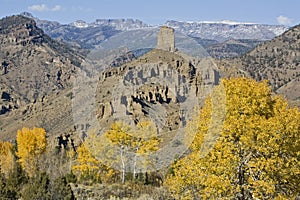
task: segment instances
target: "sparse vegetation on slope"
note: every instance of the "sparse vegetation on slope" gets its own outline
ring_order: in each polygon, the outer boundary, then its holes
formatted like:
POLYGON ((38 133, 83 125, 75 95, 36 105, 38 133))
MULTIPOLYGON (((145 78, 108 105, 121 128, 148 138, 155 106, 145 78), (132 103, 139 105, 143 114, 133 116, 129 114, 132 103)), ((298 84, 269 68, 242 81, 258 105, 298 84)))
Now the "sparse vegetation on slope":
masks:
MULTIPOLYGON (((60 94, 70 90, 83 58, 82 51, 53 40, 37 27, 34 20, 21 16, 10 16, 0 20, 0 115, 0 127, 2 131, 0 138, 12 139, 13 135, 8 134, 16 131, 18 129, 22 128, 22 123, 25 126, 27 120, 31 120, 30 125, 42 126, 50 130, 56 126, 53 125, 49 127, 41 120, 43 111, 48 106, 50 107, 47 112, 48 118, 51 112, 55 112, 51 121, 56 121, 56 115, 58 118, 61 112, 66 112, 62 115, 67 115, 67 109, 63 109, 59 111, 52 111, 54 107, 64 107, 67 102, 63 97, 59 102, 53 98, 58 99, 60 94), (35 115, 40 115, 36 119, 35 115), (54 105, 50 106, 51 102, 54 105)), ((46 121, 50 119, 43 119, 46 121)))
POLYGON ((300 91, 299 87, 300 81, 300 25, 299 25, 292 28, 283 34, 277 37, 270 41, 258 45, 255 49, 241 57, 241 64, 242 68, 250 74, 252 78, 258 81, 265 79, 268 80, 273 90, 289 99, 293 104, 300 106, 300 91))

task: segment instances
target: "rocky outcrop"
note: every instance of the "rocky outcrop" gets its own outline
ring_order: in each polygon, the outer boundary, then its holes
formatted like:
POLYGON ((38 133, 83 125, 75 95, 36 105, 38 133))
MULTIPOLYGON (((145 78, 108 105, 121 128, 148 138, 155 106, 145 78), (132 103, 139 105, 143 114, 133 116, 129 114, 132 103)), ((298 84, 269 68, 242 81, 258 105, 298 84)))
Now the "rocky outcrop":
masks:
POLYGON ((118 67, 113 67, 104 71, 100 77, 96 98, 98 103, 98 111, 97 115, 101 126, 105 126, 111 121, 117 120, 130 119, 134 122, 149 118, 156 121, 164 126, 163 131, 170 131, 175 130, 184 123, 190 113, 186 113, 185 104, 190 99, 199 99, 199 102, 208 94, 211 88, 219 82, 220 75, 217 69, 213 69, 210 59, 198 59, 192 58, 179 52, 176 53, 159 49, 155 49, 130 62, 124 64, 118 67))
POLYGON ((175 50, 175 40, 174 29, 166 26, 162 26, 161 28, 160 26, 160 30, 158 34, 157 45, 157 49, 162 49, 162 50, 174 52, 175 50))
POLYGON ((112 107, 111 102, 106 102, 104 103, 99 105, 97 117, 101 119, 111 117, 113 113, 113 111, 112 107))
POLYGON ((64 126, 61 119, 55 119, 60 117, 70 115, 64 105, 68 98, 62 98, 62 104, 52 98, 59 98, 59 92, 63 94, 72 87, 73 81, 76 76, 84 56, 74 49, 62 43, 53 40, 48 36, 41 29, 36 26, 36 22, 32 19, 21 16, 10 16, 0 20, 0 95, 2 95, 0 101, 0 128, 2 131, 0 137, 8 137, 24 126, 41 126, 47 128, 47 132, 64 126), (49 119, 45 119, 46 111, 48 116, 49 119), (57 125, 58 121, 62 122, 57 125))
POLYGON ((17 109, 21 106, 20 101, 20 99, 18 99, 10 94, 9 90, 5 90, 1 88, 0 89, 0 115, 3 115, 9 113, 9 112, 17 109))

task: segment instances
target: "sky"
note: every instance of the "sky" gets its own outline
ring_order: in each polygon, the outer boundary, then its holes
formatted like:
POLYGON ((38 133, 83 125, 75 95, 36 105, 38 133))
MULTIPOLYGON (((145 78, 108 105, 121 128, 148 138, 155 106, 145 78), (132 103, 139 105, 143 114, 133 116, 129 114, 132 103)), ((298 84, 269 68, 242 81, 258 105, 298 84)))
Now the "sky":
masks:
POLYGON ((146 23, 154 25, 163 25, 167 20, 186 21, 216 21, 227 20, 241 22, 247 22, 265 24, 282 24, 288 26, 292 26, 300 23, 300 0, 209 0, 143 0, 54 0, 0 0, 0 17, 3 17, 18 14, 25 11, 40 19, 55 21, 65 24, 73 22, 80 19, 89 22, 93 22, 97 19, 103 19, 130 18, 142 20, 146 23))

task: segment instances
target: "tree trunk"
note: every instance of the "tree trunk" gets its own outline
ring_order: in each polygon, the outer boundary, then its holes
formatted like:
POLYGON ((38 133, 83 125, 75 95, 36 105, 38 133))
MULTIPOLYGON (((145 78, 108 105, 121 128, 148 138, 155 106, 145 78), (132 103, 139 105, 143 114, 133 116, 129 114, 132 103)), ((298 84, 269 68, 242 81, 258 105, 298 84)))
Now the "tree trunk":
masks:
POLYGON ((121 147, 121 156, 122 170, 122 174, 121 176, 122 184, 126 183, 125 182, 125 167, 124 152, 124 147, 121 147))
POLYGON ((137 148, 135 153, 133 167, 133 181, 135 181, 136 177, 136 172, 137 158, 137 154, 138 148, 137 148))

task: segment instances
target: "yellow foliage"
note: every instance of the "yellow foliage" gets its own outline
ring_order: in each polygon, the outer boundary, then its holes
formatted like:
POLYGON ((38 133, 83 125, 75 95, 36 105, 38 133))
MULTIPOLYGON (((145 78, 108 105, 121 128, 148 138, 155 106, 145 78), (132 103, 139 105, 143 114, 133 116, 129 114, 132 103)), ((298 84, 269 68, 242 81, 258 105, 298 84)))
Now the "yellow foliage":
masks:
POLYGON ((141 121, 135 126, 131 126, 124 123, 124 122, 119 121, 112 124, 110 129, 104 135, 108 140, 111 144, 110 148, 112 157, 114 164, 118 166, 121 172, 121 179, 123 184, 125 181, 125 172, 127 168, 131 168, 133 171, 133 178, 134 180, 137 172, 138 164, 141 169, 146 169, 151 162, 149 158, 150 153, 157 151, 160 140, 157 136, 157 131, 153 123, 149 121, 141 121), (129 163, 132 163, 130 167, 128 167, 129 163))
POLYGON ((6 175, 7 176, 12 169, 13 169, 15 161, 14 156, 12 151, 13 147, 12 143, 8 142, 1 142, 0 140, 0 173, 2 173, 6 175))
POLYGON ((72 165, 72 170, 77 177, 82 180, 91 180, 99 182, 111 182, 114 178, 116 175, 116 171, 103 164, 100 160, 96 159, 94 155, 91 153, 92 147, 89 143, 88 145, 89 140, 87 140, 77 148, 77 156, 76 165, 72 165))
POLYGON ((157 151, 160 140, 157 136, 155 127, 151 122, 147 121, 142 121, 137 124, 136 127, 132 127, 124 123, 124 122, 119 121, 117 122, 116 122, 111 125, 111 129, 107 132, 105 134, 106 137, 110 140, 112 144, 116 145, 122 148, 125 148, 139 154, 145 154, 151 152, 157 151))
POLYGON ((157 136, 156 131, 154 124, 149 121, 142 121, 138 123, 136 127, 136 131, 134 133, 133 141, 132 146, 136 151, 136 153, 141 154, 148 154, 148 153, 157 151, 159 149, 158 146, 160 142, 160 140, 157 136))
POLYGON ((100 173, 99 175, 100 165, 100 161, 99 161, 93 157, 89 151, 85 146, 83 143, 82 145, 77 148, 77 154, 78 152, 77 161, 78 165, 76 165, 72 166, 72 170, 74 173, 76 175, 82 178, 86 177, 90 177, 93 176, 96 180, 100 179, 100 173))
POLYGON ((226 93, 226 114, 225 120, 219 134, 209 135, 212 122, 214 119, 214 110, 211 98, 207 99, 199 115, 196 133, 194 140, 191 146, 191 153, 187 156, 177 161, 173 166, 173 174, 166 180, 166 184, 178 199, 222 199, 226 198, 233 199, 240 198, 245 199, 252 198, 262 199, 266 198, 271 199, 278 198, 276 199, 292 198, 300 192, 300 158, 299 154, 300 146, 300 113, 298 109, 294 109, 288 108, 286 101, 280 97, 276 96, 272 96, 271 91, 266 82, 257 83, 253 80, 242 78, 233 78, 235 79, 222 80, 226 93), (209 152, 202 153, 208 149, 209 152), (212 148, 203 148, 208 146, 212 148))
POLYGON ((34 175, 36 170, 37 170, 39 158, 40 155, 45 152, 47 144, 46 135, 46 131, 42 128, 36 128, 36 127, 32 129, 26 128, 21 129, 23 130, 18 130, 17 135, 17 139, 16 137, 18 150, 16 154, 19 158, 19 162, 20 162, 22 168, 27 172, 29 176, 33 176, 34 175))
POLYGON ((120 146, 126 146, 130 145, 133 141, 133 137, 131 131, 131 127, 124 123, 124 122, 119 121, 117 122, 116 122, 111 125, 111 129, 106 133, 105 134, 108 139, 114 144, 120 146))

